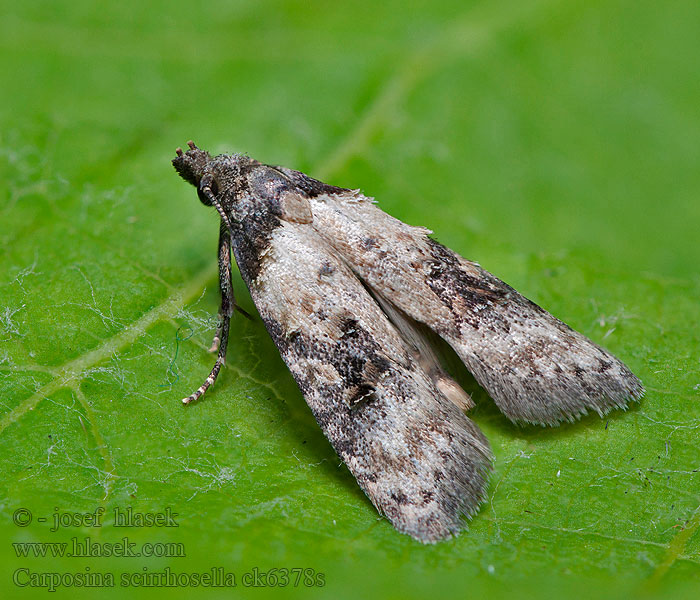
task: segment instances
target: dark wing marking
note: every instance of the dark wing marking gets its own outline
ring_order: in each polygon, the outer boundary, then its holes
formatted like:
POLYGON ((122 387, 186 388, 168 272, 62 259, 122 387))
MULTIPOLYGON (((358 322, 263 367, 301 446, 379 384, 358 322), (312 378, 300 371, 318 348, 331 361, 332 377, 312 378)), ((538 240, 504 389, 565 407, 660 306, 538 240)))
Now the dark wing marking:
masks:
POLYGON ((641 382, 621 361, 532 302, 473 262, 468 261, 428 237, 428 230, 407 225, 383 212, 367 198, 351 192, 321 195, 310 200, 314 217, 313 226, 341 255, 363 281, 414 319, 426 324, 450 344, 483 387, 487 390, 504 414, 513 420, 552 425, 568 420, 574 420, 590 410, 603 414, 616 407, 625 407, 629 400, 639 398, 643 393, 641 382))
MULTIPOLYGON (((253 272, 246 269, 246 260, 240 261, 241 271, 262 318, 323 431, 375 506, 400 530, 426 543, 449 537, 463 528, 463 515, 472 515, 484 499, 487 474, 492 460, 487 440, 465 414, 441 395, 369 293, 340 258, 309 225, 282 222, 267 237, 268 247, 257 255, 261 258, 253 272)), ((234 252, 238 258, 245 240, 234 238, 234 252)))

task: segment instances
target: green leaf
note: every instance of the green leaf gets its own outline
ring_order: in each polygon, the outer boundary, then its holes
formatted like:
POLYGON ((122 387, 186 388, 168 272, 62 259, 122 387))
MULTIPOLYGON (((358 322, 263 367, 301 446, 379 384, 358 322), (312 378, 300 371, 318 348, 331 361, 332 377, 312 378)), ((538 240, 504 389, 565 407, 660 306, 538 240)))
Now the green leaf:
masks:
MULTIPOLYGON (((700 366, 699 362, 700 84, 698 2, 397 2, 93 2, 73 1, 15 3, 4 8, 0 28, 0 167, 4 184, 0 226, 0 407, 0 512, 2 587, 9 597, 46 593, 38 584, 58 586, 57 597, 88 597, 111 590, 80 586, 113 575, 115 595, 140 582, 143 597, 154 593, 143 574, 234 573, 240 593, 365 597, 475 596, 693 597, 700 584, 700 366), (170 167, 175 148, 191 138, 211 152, 241 151, 377 197, 382 208, 408 223, 430 227, 439 240, 488 269, 624 360, 646 384, 647 396, 629 409, 553 429, 515 427, 474 383, 466 383, 478 402, 472 416, 488 437, 497 456, 488 501, 461 537, 426 547, 397 532, 378 515, 326 441, 260 321, 234 320, 227 367, 204 400, 185 409, 179 401, 201 383, 214 362, 209 352, 218 302, 216 267, 217 219, 170 167), (21 557, 18 542, 86 542, 160 544, 154 557, 21 557), (115 509, 170 514, 176 527, 115 527, 115 509), (254 570, 289 569, 289 584, 248 590, 254 570), (99 528, 77 518, 98 509, 106 511, 99 528), (55 513, 64 515, 68 525, 51 532, 55 513)), ((229 589, 185 586, 192 578, 166 581, 173 597, 229 595, 229 589)), ((234 291, 245 310, 255 310, 239 276, 234 291)))

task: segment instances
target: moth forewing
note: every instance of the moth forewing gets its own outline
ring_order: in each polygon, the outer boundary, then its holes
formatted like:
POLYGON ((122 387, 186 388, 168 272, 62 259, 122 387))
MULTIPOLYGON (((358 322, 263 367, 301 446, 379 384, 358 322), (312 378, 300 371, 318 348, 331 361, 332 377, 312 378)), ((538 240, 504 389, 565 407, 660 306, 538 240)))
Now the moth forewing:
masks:
POLYGON ((375 506, 399 529, 422 541, 435 541, 456 533, 463 526, 462 515, 474 513, 483 498, 491 454, 486 440, 473 423, 439 393, 429 375, 424 372, 384 313, 339 256, 308 225, 286 222, 277 227, 269 238, 270 249, 265 255, 254 278, 242 271, 261 316, 323 431, 375 506))
POLYGON ((310 201, 314 215, 313 227, 339 252, 362 280, 412 318, 427 325, 451 345, 478 381, 489 393, 504 414, 515 421, 552 425, 575 419, 592 410, 602 415, 612 409, 625 407, 629 400, 641 397, 643 388, 638 378, 618 359, 535 304, 473 262, 468 261, 427 236, 424 230, 404 224, 383 212, 369 199, 341 194, 318 195, 310 201))

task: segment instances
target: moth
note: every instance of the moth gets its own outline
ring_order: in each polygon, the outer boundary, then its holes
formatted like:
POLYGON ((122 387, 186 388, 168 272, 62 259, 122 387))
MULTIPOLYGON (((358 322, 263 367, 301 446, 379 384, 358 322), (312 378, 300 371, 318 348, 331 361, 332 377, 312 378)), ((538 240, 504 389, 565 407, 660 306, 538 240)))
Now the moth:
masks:
POLYGON ((233 293, 231 252, 264 323, 322 430, 378 511, 399 530, 426 544, 456 535, 484 500, 493 457, 487 439, 465 413, 472 401, 440 363, 431 334, 447 342, 499 408, 513 422, 555 426, 595 410, 600 416, 643 395, 642 383, 621 361, 480 267, 432 239, 428 229, 410 226, 388 215, 359 191, 330 185, 288 168, 264 164, 240 154, 212 156, 188 141, 189 150, 177 149, 173 165, 181 177, 196 187, 200 202, 217 210, 220 220, 218 255, 221 302, 212 351, 218 353, 214 367, 202 386, 182 401, 187 404, 200 398, 214 382, 224 362, 231 318, 237 307, 233 293))

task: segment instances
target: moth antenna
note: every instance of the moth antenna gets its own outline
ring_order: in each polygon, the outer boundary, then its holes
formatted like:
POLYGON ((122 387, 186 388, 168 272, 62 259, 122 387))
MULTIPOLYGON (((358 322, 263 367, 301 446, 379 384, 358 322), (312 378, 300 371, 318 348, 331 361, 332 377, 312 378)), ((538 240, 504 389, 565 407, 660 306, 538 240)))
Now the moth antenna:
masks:
POLYGON ((187 144, 190 149, 190 150, 194 150, 198 148, 192 140, 188 140, 187 144))
POLYGON ((183 155, 183 151, 181 147, 177 147, 176 150, 176 154, 178 157, 182 157, 183 155))
POLYGON ((206 186, 201 189, 201 191, 205 196, 212 204, 216 209, 220 216, 224 224, 229 231, 233 235, 234 233, 231 224, 223 208, 209 186, 206 186))

